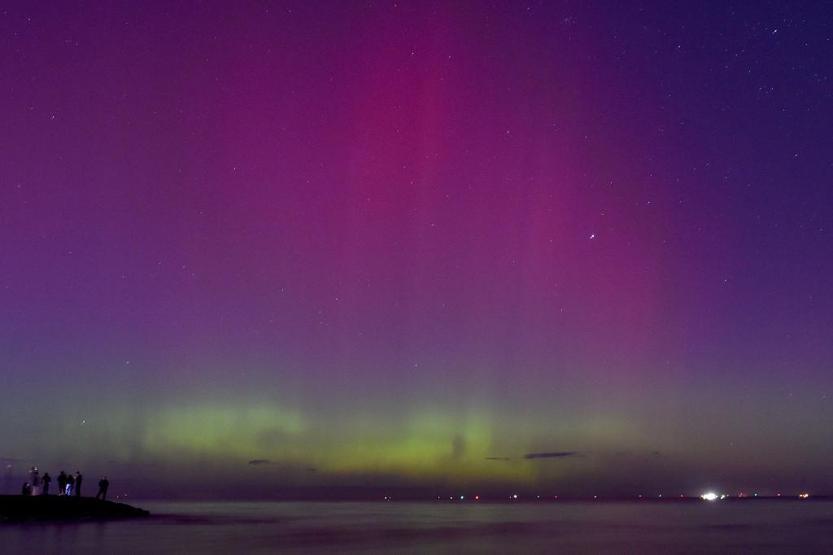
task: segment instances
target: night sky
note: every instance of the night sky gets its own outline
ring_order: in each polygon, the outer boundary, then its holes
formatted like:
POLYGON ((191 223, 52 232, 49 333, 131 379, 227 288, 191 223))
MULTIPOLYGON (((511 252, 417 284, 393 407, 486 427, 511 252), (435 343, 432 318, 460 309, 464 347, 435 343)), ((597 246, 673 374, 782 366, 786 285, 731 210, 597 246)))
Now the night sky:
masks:
POLYGON ((0 448, 3 488, 17 490, 26 467, 110 475, 114 492, 138 496, 280 496, 295 492, 509 492, 586 495, 699 493, 703 490, 833 493, 833 13, 828 3, 738 2, 345 2, 207 2, 157 3, 132 2, 5 4, 0 11, 0 448))

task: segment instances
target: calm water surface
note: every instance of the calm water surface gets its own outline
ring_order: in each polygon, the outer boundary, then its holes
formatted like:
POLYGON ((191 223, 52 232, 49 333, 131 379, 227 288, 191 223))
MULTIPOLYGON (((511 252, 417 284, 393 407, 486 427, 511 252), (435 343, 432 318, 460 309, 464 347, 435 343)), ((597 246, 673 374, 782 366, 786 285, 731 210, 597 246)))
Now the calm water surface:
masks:
POLYGON ((569 503, 563 502, 520 504, 375 503, 208 503, 134 502, 154 514, 150 519, 119 522, 48 525, 0 525, 0 552, 41 554, 60 553, 317 553, 550 553, 554 551, 573 553, 794 553, 798 552, 833 553, 833 502, 758 501, 735 503, 569 503))

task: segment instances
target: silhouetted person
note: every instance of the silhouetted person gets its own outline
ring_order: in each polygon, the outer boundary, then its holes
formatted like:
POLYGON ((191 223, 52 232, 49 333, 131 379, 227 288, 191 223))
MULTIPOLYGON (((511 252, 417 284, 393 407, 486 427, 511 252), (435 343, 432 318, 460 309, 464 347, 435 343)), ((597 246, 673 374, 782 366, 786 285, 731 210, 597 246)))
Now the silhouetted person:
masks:
POLYGON ((52 480, 51 477, 47 471, 43 476, 42 479, 43 486, 42 495, 48 495, 49 489, 50 484, 52 480))
POLYGON ((67 477, 66 490, 66 492, 65 492, 67 496, 72 496, 74 485, 75 480, 73 475, 69 474, 67 477))
POLYGON ((31 496, 32 492, 32 487, 31 485, 28 481, 23 484, 22 488, 21 495, 26 496, 31 496))
POLYGON ((58 487, 58 495, 61 496, 65 495, 66 488, 67 482, 67 477, 66 473, 62 470, 59 474, 57 479, 58 487))
POLYGON ((77 471, 75 475, 75 483, 74 488, 76 497, 80 497, 81 495, 81 486, 83 477, 79 470, 77 471))
POLYGON ((109 485, 109 481, 105 475, 98 483, 99 488, 96 495, 96 499, 106 500, 106 496, 109 485))

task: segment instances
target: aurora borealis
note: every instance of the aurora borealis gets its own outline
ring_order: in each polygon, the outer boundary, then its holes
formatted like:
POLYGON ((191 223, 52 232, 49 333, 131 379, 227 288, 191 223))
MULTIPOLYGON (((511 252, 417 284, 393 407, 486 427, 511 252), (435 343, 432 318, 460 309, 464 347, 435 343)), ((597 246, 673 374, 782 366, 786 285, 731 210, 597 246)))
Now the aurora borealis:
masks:
POLYGON ((12 4, 0 12, 0 237, 0 458, 13 480, 29 465, 112 476, 115 490, 135 496, 264 496, 347 487, 362 491, 512 491, 574 494, 698 493, 702 489, 833 492, 833 295, 833 151, 833 25, 823 3, 750 3, 350 2, 209 2, 12 4))

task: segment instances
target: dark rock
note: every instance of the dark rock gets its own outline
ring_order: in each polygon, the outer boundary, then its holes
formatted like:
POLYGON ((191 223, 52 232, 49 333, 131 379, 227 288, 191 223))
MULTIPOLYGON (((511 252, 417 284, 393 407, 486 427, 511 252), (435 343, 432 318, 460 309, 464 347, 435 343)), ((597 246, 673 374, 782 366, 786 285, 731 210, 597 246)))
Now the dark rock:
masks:
POLYGON ((150 512, 125 504, 85 497, 80 498, 61 496, 0 496, 0 523, 5 522, 64 521, 91 521, 132 518, 148 516, 150 512))

